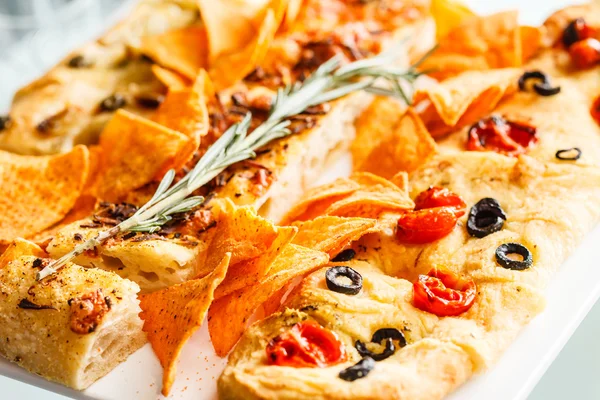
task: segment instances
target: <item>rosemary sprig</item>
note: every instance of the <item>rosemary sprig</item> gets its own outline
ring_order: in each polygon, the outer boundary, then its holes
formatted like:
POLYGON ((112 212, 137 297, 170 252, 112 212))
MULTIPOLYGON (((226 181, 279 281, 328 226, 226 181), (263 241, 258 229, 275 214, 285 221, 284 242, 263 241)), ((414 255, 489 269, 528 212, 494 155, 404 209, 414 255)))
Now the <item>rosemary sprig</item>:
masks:
POLYGON ((420 74, 416 69, 431 52, 427 53, 422 59, 406 70, 392 65, 397 57, 397 51, 390 51, 374 57, 357 61, 341 66, 339 58, 335 57, 324 63, 303 82, 297 82, 284 88, 280 88, 274 97, 268 118, 253 131, 249 133, 251 114, 247 114, 242 121, 231 126, 207 151, 190 172, 174 185, 175 171, 171 170, 166 173, 152 198, 128 219, 77 246, 70 252, 49 264, 37 274, 37 279, 40 280, 54 273, 72 259, 85 252, 94 248, 120 233, 130 231, 155 232, 175 214, 186 212, 202 204, 205 199, 201 196, 192 196, 193 192, 209 182, 229 166, 240 161, 256 157, 255 150, 274 140, 291 134, 287 118, 302 113, 309 107, 334 100, 356 91, 363 90, 381 95, 399 97, 409 104, 413 93, 407 93, 403 81, 411 85, 420 74))

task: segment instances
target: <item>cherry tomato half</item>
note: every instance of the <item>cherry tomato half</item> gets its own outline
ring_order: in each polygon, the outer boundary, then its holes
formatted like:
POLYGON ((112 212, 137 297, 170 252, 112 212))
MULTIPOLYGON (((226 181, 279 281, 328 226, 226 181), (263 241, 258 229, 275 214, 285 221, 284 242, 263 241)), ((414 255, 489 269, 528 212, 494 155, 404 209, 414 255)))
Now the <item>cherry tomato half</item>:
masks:
POLYGON ((420 244, 429 243, 447 236, 454 228, 458 219, 456 212, 453 207, 437 207, 407 212, 401 215, 398 221, 396 232, 396 237, 400 242, 410 244, 420 244))
POLYGON ((456 216, 460 217, 465 214, 466 204, 461 197, 445 188, 435 187, 431 187, 417 195, 415 202, 415 206, 414 210, 417 210, 447 206, 455 209, 456 216))
POLYGON ((471 280, 461 278, 450 272, 437 269, 432 269, 428 275, 420 275, 413 285, 413 302, 414 306, 424 311, 432 313, 440 317, 449 316, 455 316, 466 312, 473 304, 476 294, 476 284, 471 280))
POLYGON ((269 365, 287 366, 300 368, 303 367, 324 367, 341 362, 345 360, 345 354, 343 345, 334 333, 324 328, 314 321, 306 321, 295 324, 291 329, 272 339, 268 344, 266 349, 267 357, 267 361, 269 365))
POLYGON ((589 38, 576 42, 569 47, 569 53, 573 62, 577 68, 584 69, 592 67, 600 63, 600 41, 593 38, 589 38))
POLYGON ((493 116, 480 120, 469 129, 468 134, 467 149, 471 151, 494 151, 504 155, 515 156, 524 153, 537 142, 536 129, 535 127, 523 123, 508 121, 501 117, 497 116, 493 116))
POLYGON ((590 110, 591 115, 596 122, 600 125, 600 96, 598 96, 595 100, 590 110))

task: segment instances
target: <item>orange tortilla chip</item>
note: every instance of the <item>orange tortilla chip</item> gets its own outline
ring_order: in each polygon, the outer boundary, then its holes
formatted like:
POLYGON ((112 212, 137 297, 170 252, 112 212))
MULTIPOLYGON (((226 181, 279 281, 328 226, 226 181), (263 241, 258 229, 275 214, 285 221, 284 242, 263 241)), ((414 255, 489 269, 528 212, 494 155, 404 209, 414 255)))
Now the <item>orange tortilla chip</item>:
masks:
POLYGON ((520 32, 522 51, 522 59, 524 64, 536 54, 542 47, 543 35, 541 29, 537 27, 527 26, 521 26, 520 28, 521 32, 520 32))
POLYGON ((278 234, 268 250, 259 256, 252 259, 241 262, 231 266, 225 279, 215 292, 215 299, 218 299, 238 290, 252 285, 257 283, 268 274, 275 259, 282 253, 285 248, 292 240, 298 231, 296 227, 277 227, 278 234))
POLYGON ((153 293, 139 296, 141 311, 140 316, 144 321, 143 329, 147 334, 148 339, 164 370, 162 394, 167 396, 174 382, 177 369, 176 365, 183 347, 188 340, 200 327, 213 300, 214 291, 224 278, 227 271, 230 259, 230 254, 226 254, 216 269, 209 275, 202 279, 191 280, 153 293))
POLYGON ((297 222, 293 224, 299 228, 298 232, 294 238, 293 243, 308 248, 328 253, 330 257, 334 257, 352 242, 358 240, 372 228, 376 225, 377 221, 373 219, 359 218, 348 218, 332 216, 322 216, 311 221, 297 222))
POLYGON ((215 87, 217 91, 227 88, 242 79, 255 69, 264 59, 271 44, 275 36, 279 23, 273 10, 269 9, 267 12, 258 32, 254 37, 253 41, 240 51, 227 54, 218 57, 212 62, 209 70, 209 74, 214 83, 215 87))
POLYGON ((24 239, 17 238, 7 247, 0 257, 0 269, 4 268, 9 262, 18 258, 22 256, 30 255, 42 258, 50 257, 44 250, 34 243, 24 239))
POLYGON ((191 86, 191 80, 171 70, 162 67, 157 64, 153 64, 151 68, 154 74, 160 82, 164 85, 170 90, 174 90, 183 89, 191 86))
POLYGON ((308 192, 306 197, 299 202, 297 206, 293 207, 283 220, 288 224, 295 221, 307 221, 322 215, 329 215, 345 217, 377 218, 381 213, 402 210, 411 209, 415 206, 408 194, 387 180, 367 172, 353 173, 349 178, 341 178, 325 186, 324 194, 329 194, 329 196, 319 196, 320 187, 315 188, 308 192))
POLYGON ((281 222, 281 225, 288 225, 297 220, 309 220, 325 214, 328 207, 335 202, 340 200, 348 196, 359 189, 360 185, 348 178, 340 178, 333 182, 317 187, 307 191, 300 201, 293 206, 281 222))
POLYGON ((374 101, 365 109, 357 119, 355 123, 356 137, 352 143, 350 148, 353 158, 353 163, 355 167, 364 163, 368 156, 386 136, 388 136, 391 128, 397 124, 405 113, 406 106, 398 101, 385 97, 376 97, 374 101))
POLYGON ((354 168, 359 171, 369 172, 388 179, 399 171, 411 172, 429 160, 437 151, 437 145, 418 115, 412 109, 408 109, 398 123, 390 126, 380 142, 371 152, 363 163, 354 168))
POLYGON ((119 201, 130 192, 141 187, 154 180, 160 179, 168 169, 181 167, 187 160, 181 154, 185 154, 191 157, 189 150, 190 139, 181 133, 169 129, 156 123, 120 109, 116 113, 105 128, 100 137, 100 146, 103 150, 102 171, 97 190, 97 197, 102 200, 115 202, 119 201))
POLYGON ((384 212, 401 211, 414 208, 414 204, 407 192, 404 192, 388 180, 367 172, 359 172, 350 176, 350 179, 360 184, 360 188, 349 196, 339 201, 332 204, 326 211, 327 215, 333 215, 351 217, 376 218, 384 212))
POLYGON ((179 73, 189 80, 194 80, 198 72, 201 68, 206 68, 208 64, 208 47, 206 31, 203 27, 192 26, 181 29, 173 30, 163 33, 157 35, 147 36, 142 39, 140 50, 160 65, 164 67, 169 68, 179 73))
POLYGON ((23 156, 0 151, 0 223, 0 243, 7 244, 18 237, 27 237, 40 232, 63 219, 74 206, 82 193, 89 173, 89 152, 85 146, 77 146, 68 153, 50 156, 23 156))
POLYGON ((446 80, 437 85, 433 85, 418 91, 415 95, 415 103, 419 103, 420 116, 433 137, 439 137, 456 129, 473 123, 491 112, 503 98, 517 90, 517 82, 522 70, 514 68, 507 68, 482 71, 468 71, 446 80))
POLYGON ((212 342, 217 354, 222 357, 226 355, 231 350, 242 335, 251 318, 257 309, 270 298, 295 278, 313 271, 328 262, 329 258, 326 253, 291 244, 284 249, 283 253, 279 255, 272 266, 268 276, 259 284, 250 286, 232 293, 215 301, 211 306, 208 315, 208 327, 212 342))
POLYGON ((448 33, 461 24, 464 20, 477 15, 459 0, 432 0, 431 3, 430 9, 436 25, 436 35, 438 40, 446 36, 448 33))
POLYGON ((390 180, 393 184, 400 188, 403 192, 409 193, 409 182, 408 173, 404 171, 401 171, 394 175, 390 180))
POLYGON ((522 66, 523 60, 521 37, 521 30, 518 24, 517 11, 509 11, 481 17, 477 16, 466 19, 463 23, 453 29, 441 40, 437 51, 422 64, 422 70, 432 70, 430 75, 440 80, 467 70, 478 70, 499 68, 516 67, 522 66))

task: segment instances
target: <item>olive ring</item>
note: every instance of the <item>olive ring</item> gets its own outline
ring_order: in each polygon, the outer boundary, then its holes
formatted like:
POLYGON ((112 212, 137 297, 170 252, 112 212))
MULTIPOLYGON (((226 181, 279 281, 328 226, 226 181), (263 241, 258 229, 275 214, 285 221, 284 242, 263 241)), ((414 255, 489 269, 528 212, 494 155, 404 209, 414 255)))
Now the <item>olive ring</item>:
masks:
POLYGON ((483 198, 473 206, 470 210, 467 222, 467 230, 470 236, 482 238, 500 230, 501 230, 507 217, 504 211, 498 202, 498 201, 492 198, 483 198))
POLYGON ((497 249, 495 253, 498 264, 507 269, 516 270, 524 270, 531 267, 533 260, 532 254, 528 248, 518 243, 508 243, 500 245, 497 249), (524 259, 520 261, 511 259, 507 256, 510 254, 520 254, 524 259))
POLYGON ((352 268, 344 266, 336 266, 328 269, 326 272, 326 282, 328 289, 340 293, 350 295, 356 295, 362 290, 362 276, 352 268), (340 276, 346 277, 351 280, 351 284, 344 284, 337 281, 340 276))
POLYGON ((531 79, 539 80, 542 82, 537 82, 533 84, 533 88, 535 92, 542 96, 551 96, 559 93, 561 89, 560 86, 552 87, 552 86, 548 77, 546 74, 538 70, 533 70, 531 71, 527 71, 519 78, 518 83, 519 87, 522 91, 526 90, 526 82, 531 79))
POLYGON ((331 261, 334 262, 346 262, 352 260, 356 255, 356 254, 355 250, 351 249, 346 249, 336 255, 331 261))
POLYGON ((394 344, 394 340, 398 341, 400 348, 405 347, 407 343, 403 333, 399 330, 394 328, 383 328, 378 330, 372 335, 371 342, 381 344, 382 341, 385 341, 385 347, 382 353, 374 353, 367 349, 366 345, 358 339, 355 343, 355 346, 359 354, 364 357, 370 357, 377 361, 383 360, 393 355, 396 350, 396 346, 394 344))
POLYGON ((375 367, 375 360, 372 358, 367 356, 360 360, 358 363, 343 370, 338 374, 339 378, 344 380, 350 382, 366 377, 375 367))
POLYGON ((557 151, 555 155, 556 158, 560 160, 574 161, 579 159, 581 157, 582 153, 581 149, 580 149, 576 147, 572 147, 574 148, 562 149, 557 151), (575 152, 575 154, 571 156, 568 154, 573 152, 575 152))

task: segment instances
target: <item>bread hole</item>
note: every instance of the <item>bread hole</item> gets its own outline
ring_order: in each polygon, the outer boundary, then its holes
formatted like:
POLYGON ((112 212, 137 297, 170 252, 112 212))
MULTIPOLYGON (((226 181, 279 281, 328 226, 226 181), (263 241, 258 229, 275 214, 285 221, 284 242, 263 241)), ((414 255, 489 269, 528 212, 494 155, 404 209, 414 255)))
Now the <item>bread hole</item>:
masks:
POLYGON ((154 272, 148 272, 141 270, 140 269, 139 274, 140 276, 148 281, 153 283, 158 281, 159 280, 159 276, 154 272))
POLYGON ((121 260, 117 258, 104 255, 100 255, 103 263, 103 267, 106 269, 115 271, 119 271, 125 269, 125 266, 121 260))
POLYGON ((176 272, 176 270, 172 268, 168 267, 167 266, 166 271, 167 273, 171 274, 175 274, 176 272))

